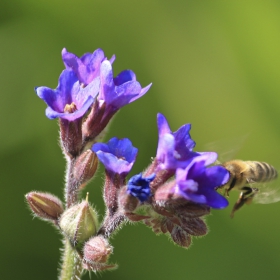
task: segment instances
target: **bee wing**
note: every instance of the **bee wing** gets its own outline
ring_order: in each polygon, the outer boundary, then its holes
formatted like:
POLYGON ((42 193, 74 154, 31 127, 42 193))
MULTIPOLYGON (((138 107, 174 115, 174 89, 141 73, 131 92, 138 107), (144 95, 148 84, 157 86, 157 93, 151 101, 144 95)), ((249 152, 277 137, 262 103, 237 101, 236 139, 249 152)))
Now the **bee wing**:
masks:
POLYGON ((279 182, 275 181, 273 182, 264 184, 260 184, 259 190, 258 194, 256 194, 253 201, 256 203, 261 204, 266 204, 275 203, 279 201, 280 201, 280 189, 279 182))
POLYGON ((229 160, 233 159, 240 149, 244 144, 249 135, 250 134, 247 134, 242 136, 233 138, 226 138, 207 143, 204 148, 204 150, 217 152, 219 157, 219 161, 218 159, 215 164, 220 164, 221 162, 225 162, 229 160))

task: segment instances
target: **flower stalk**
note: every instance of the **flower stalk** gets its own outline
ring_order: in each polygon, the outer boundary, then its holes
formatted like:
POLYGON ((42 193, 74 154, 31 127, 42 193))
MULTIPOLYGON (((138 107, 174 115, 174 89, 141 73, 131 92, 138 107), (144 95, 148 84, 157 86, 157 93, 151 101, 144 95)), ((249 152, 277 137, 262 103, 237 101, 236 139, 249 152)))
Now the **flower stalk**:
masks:
POLYGON ((60 271, 59 280, 66 280, 77 279, 77 280, 81 279, 82 271, 83 273, 82 261, 76 250, 73 248, 70 242, 66 237, 64 241, 64 246, 62 259, 62 263, 60 271))
POLYGON ((65 182, 65 199, 67 207, 67 209, 71 207, 73 205, 78 201, 78 194, 79 184, 77 179, 75 178, 73 168, 74 170, 75 162, 75 158, 71 159, 68 159, 67 162, 67 168, 65 182))

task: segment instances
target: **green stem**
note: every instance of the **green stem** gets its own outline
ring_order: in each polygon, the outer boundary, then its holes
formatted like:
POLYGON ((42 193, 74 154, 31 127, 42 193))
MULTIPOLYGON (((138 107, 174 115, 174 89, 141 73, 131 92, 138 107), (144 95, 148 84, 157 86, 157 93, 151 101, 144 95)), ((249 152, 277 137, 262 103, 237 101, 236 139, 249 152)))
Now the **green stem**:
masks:
POLYGON ((64 242, 64 252, 62 262, 63 260, 62 266, 60 272, 59 280, 79 280, 82 274, 82 261, 78 254, 77 253, 72 247, 70 243, 67 238, 66 238, 64 242))

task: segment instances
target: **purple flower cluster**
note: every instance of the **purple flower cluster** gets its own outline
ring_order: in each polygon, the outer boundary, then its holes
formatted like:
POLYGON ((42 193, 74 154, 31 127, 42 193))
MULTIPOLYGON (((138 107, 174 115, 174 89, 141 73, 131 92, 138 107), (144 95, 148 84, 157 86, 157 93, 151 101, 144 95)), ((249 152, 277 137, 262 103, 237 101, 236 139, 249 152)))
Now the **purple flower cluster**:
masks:
POLYGON ((94 114, 99 116, 102 110, 102 119, 107 121, 102 126, 102 130, 107 124, 112 115, 122 107, 136 100, 145 94, 151 86, 151 84, 144 88, 141 87, 140 83, 136 80, 136 76, 134 72, 130 70, 125 70, 120 73, 114 78, 113 73, 112 64, 115 59, 115 56, 108 60, 101 49, 98 49, 92 53, 87 53, 80 57, 80 58, 64 49, 62 51, 62 59, 66 68, 60 75, 58 85, 56 89, 51 89, 47 87, 39 87, 35 88, 37 95, 46 102, 48 106, 46 110, 46 116, 51 119, 58 118, 65 119, 69 121, 74 121, 84 116, 96 100, 97 105, 94 114))
POLYGON ((125 179, 136 159, 137 151, 128 139, 121 139, 113 138, 106 144, 94 143, 92 149, 105 167, 107 179, 104 188, 104 196, 110 209, 111 221, 120 214, 134 222, 142 220, 146 225, 150 227, 157 233, 168 233, 174 242, 183 247, 189 247, 191 243, 191 237, 207 234, 207 227, 202 217, 210 213, 210 208, 222 209, 228 205, 228 200, 217 192, 217 188, 227 183, 229 179, 229 173, 223 166, 210 166, 217 160, 217 154, 213 152, 194 152, 195 143, 189 133, 191 125, 187 124, 179 128, 176 132, 172 132, 166 119, 162 114, 158 114, 157 120, 158 124, 158 146, 156 156, 153 161, 144 172, 131 177, 126 184, 125 179), (143 205, 147 215, 140 215, 137 209, 143 205))
MULTIPOLYGON (((157 197, 163 198, 162 190, 160 186, 167 181, 170 177, 175 176, 174 184, 168 190, 168 199, 172 196, 178 198, 179 197, 196 203, 208 205, 213 208, 221 209, 228 205, 228 201, 223 196, 216 192, 216 188, 226 183, 229 178, 229 172, 224 168, 220 166, 207 167, 215 162, 217 158, 217 154, 213 152, 194 152, 195 143, 191 138, 189 132, 192 125, 188 124, 184 125, 175 132, 171 132, 166 119, 162 114, 158 114, 158 131, 159 139, 156 157, 148 172, 144 175, 151 179, 151 187, 160 191, 155 193, 157 197), (168 178, 164 177, 167 171, 168 178)), ((106 144, 95 143, 92 149, 97 155, 100 161, 104 164, 105 168, 119 174, 123 173, 127 174, 131 169, 136 157, 137 151, 128 139, 121 139, 113 138, 106 144)), ((141 202, 148 200, 149 195, 143 197, 140 191, 138 197, 141 202)), ((133 192, 130 188, 132 179, 128 183, 128 192, 133 194, 137 197, 137 192, 133 192)), ((143 189, 147 190, 147 184, 143 184, 143 189)))
POLYGON ((165 170, 163 171, 169 170, 169 175, 175 175, 176 179, 176 185, 169 190, 169 194, 172 193, 177 196, 196 203, 205 204, 213 208, 223 208, 228 205, 228 201, 222 196, 216 192, 216 188, 226 183, 229 179, 229 172, 224 168, 220 166, 210 167, 206 168, 217 160, 217 154, 214 152, 194 152, 195 143, 191 138, 189 133, 191 126, 190 124, 183 125, 176 132, 172 133, 166 119, 162 114, 158 114, 158 126, 159 136, 155 171, 165 170))

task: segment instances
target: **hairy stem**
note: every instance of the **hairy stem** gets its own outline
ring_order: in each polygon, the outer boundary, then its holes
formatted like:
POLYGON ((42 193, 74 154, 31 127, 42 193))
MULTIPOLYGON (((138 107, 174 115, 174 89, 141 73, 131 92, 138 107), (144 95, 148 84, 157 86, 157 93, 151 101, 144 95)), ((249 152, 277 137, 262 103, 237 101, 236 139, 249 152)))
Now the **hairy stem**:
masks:
POLYGON ((103 224, 99 230, 98 233, 100 235, 106 236, 104 237, 109 238, 111 234, 119 228, 123 223, 127 221, 125 216, 123 214, 115 213, 115 215, 113 216, 108 215, 108 212, 104 220, 103 224))
MULTIPOLYGON (((80 280, 83 271, 82 264, 82 259, 78 254, 75 248, 73 248, 70 242, 66 236, 63 243, 64 247, 63 248, 62 264, 60 272, 59 280, 80 280)), ((73 175, 73 171, 75 160, 75 158, 68 158, 67 163, 67 168, 65 182, 65 195, 66 209, 70 208, 73 205, 78 201, 78 186, 76 181, 73 175)))
POLYGON ((78 184, 73 175, 73 171, 75 160, 74 158, 67 160, 67 166, 66 177, 65 181, 66 181, 65 189, 65 193, 66 207, 68 209, 78 201, 78 188, 79 188, 78 184))
POLYGON ((64 248, 63 261, 60 272, 59 280, 78 280, 82 279, 80 278, 82 274, 83 269, 82 268, 82 261, 75 249, 73 249, 68 239, 65 239, 64 244, 64 248))

